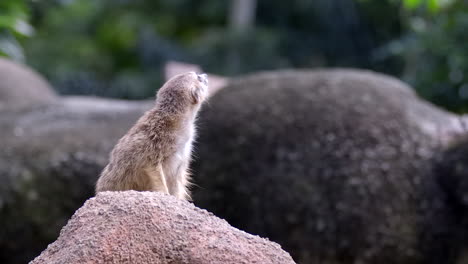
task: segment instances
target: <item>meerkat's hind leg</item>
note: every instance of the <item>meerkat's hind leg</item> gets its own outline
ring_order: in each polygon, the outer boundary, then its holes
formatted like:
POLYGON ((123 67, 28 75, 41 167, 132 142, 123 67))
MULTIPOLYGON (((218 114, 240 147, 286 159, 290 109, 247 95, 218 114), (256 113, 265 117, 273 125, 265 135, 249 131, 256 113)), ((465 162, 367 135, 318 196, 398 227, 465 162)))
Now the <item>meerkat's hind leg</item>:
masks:
POLYGON ((192 197, 191 197, 189 192, 184 187, 180 186, 179 185, 178 190, 175 196, 180 199, 183 200, 192 201, 192 197))
POLYGON ((158 167, 150 167, 145 169, 145 171, 149 179, 151 188, 150 186, 149 190, 152 191, 158 191, 170 194, 167 184, 165 175, 161 165, 156 166, 158 167))
POLYGON ((184 200, 191 201, 192 199, 190 194, 190 190, 189 190, 192 184, 190 181, 190 175, 188 172, 184 172, 182 177, 180 178, 182 179, 177 180, 177 183, 175 193, 174 195, 178 198, 184 200))

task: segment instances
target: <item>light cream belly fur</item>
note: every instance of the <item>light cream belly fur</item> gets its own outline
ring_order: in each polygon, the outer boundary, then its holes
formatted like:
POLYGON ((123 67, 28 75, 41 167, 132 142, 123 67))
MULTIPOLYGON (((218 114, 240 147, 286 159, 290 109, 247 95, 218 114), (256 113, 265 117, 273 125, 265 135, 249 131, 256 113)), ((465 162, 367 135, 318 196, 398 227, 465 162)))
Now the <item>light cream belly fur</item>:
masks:
POLYGON ((163 171, 166 176, 166 180, 170 194, 182 199, 188 198, 188 193, 186 189, 188 182, 188 173, 189 161, 191 153, 191 142, 187 142, 183 149, 171 156, 163 162, 163 171))
POLYGON ((188 169, 191 156, 194 128, 191 128, 185 136, 181 136, 178 143, 174 153, 162 161, 161 173, 158 169, 152 173, 156 177, 160 177, 165 178, 158 181, 156 183, 166 186, 158 189, 182 199, 189 199, 189 195, 187 190, 187 186, 189 183, 189 174, 188 169))

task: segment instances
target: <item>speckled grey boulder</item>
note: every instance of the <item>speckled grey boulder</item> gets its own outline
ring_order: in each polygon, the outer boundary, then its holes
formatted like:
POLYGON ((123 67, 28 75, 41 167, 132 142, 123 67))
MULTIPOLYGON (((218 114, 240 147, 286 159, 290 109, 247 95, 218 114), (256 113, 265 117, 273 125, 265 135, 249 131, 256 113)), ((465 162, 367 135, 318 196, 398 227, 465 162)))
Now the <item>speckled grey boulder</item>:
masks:
POLYGON ((116 263, 127 264, 188 263, 211 263, 236 264, 245 263, 286 264, 294 262, 287 252, 283 251, 279 245, 262 238, 248 234, 232 227, 225 221, 204 210, 197 208, 192 204, 158 192, 144 192, 129 191, 125 192, 104 192, 86 202, 84 206, 78 210, 61 232, 60 237, 53 243, 38 257, 30 264, 116 263))
POLYGON ((195 204, 224 218, 232 225, 252 233, 267 237, 279 243, 300 263, 346 264, 380 263, 385 264, 454 263, 465 244, 462 234, 466 228, 456 205, 447 199, 447 190, 442 187, 439 181, 444 175, 436 174, 437 158, 456 135, 464 132, 460 117, 442 110, 418 98, 407 85, 391 77, 366 71, 350 70, 317 70, 313 71, 286 71, 257 74, 233 81, 211 98, 209 104, 203 109, 199 119, 200 128, 193 169, 197 186, 194 193, 195 204))
POLYGON ((14 109, 29 108, 35 106, 43 105, 51 103, 57 100, 57 96, 48 82, 37 73, 35 71, 24 65, 19 64, 4 58, 0 58, 0 111, 4 112, 5 111, 14 109))

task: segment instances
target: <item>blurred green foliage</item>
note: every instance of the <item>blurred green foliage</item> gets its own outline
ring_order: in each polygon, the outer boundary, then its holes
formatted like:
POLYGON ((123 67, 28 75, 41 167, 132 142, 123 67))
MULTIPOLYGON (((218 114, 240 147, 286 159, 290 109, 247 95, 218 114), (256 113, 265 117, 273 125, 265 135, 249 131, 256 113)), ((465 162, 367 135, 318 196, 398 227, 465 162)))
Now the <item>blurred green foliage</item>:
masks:
POLYGON ((458 0, 402 0, 404 8, 408 10, 415 10, 418 8, 423 7, 428 11, 434 13, 436 13, 442 9, 443 9, 450 6, 455 2, 458 0))
POLYGON ((49 78, 62 94, 91 94, 114 97, 137 99, 152 96, 156 87, 162 83, 162 68, 167 60, 177 60, 199 64, 207 71, 230 76, 261 70, 284 68, 343 67, 367 68, 391 74, 410 82, 422 96, 453 111, 468 112, 468 78, 464 75, 468 68, 468 51, 463 47, 468 36, 464 32, 468 25, 468 2, 464 0, 290 0, 286 6, 281 0, 257 0, 255 24, 240 32, 230 29, 228 20, 231 9, 230 1, 200 0, 0 0, 0 53, 21 61, 25 57, 27 62, 49 78), (29 25, 28 21, 33 25, 37 32, 29 25))
POLYGON ((151 1, 75 0, 59 5, 50 5, 46 8, 36 7, 38 18, 35 23, 38 32, 34 39, 25 43, 28 62, 48 77, 62 93, 87 94, 91 93, 106 96, 137 99, 152 96, 156 87, 162 82, 162 67, 167 60, 190 60, 189 54, 181 45, 190 46, 195 35, 200 35, 200 30, 209 27, 222 26, 225 16, 217 11, 225 6, 212 2, 208 9, 195 1, 151 1), (199 13, 193 17, 192 12, 199 13))
POLYGON ((7 56, 19 61, 24 60, 24 54, 20 44, 19 44, 18 40, 22 38, 31 36, 34 32, 32 27, 28 24, 29 15, 26 1, 18 0, 2 0, 0 3, 0 55, 7 56))
MULTIPOLYGON (((206 0, 202 1, 184 0, 149 1, 139 0, 130 1, 96 0, 71 0, 61 5, 49 5, 45 8, 33 6, 37 18, 33 20, 38 34, 24 44, 29 63, 46 75, 62 93, 78 93, 130 98, 142 98, 154 93, 154 88, 162 82, 161 69, 167 60, 178 60, 200 64, 207 71, 225 75, 236 75, 260 70, 296 67, 341 66, 373 68, 393 73, 398 71, 397 59, 391 58, 385 61, 373 61, 370 55, 372 50, 399 35, 398 17, 384 21, 378 17, 371 18, 382 22, 381 27, 375 32, 369 28, 371 23, 357 16, 361 7, 350 1, 330 4, 328 0, 314 1, 294 0, 286 9, 282 1, 258 1, 256 24, 242 32, 231 31, 228 25, 230 1, 206 0), (334 18, 336 10, 343 13, 338 20, 334 18), (344 11, 351 6, 350 12, 344 11)), ((381 13, 390 9, 397 13, 398 6, 387 3, 376 5, 372 3, 373 9, 365 10, 366 16, 377 10, 381 13)), ((40 4, 45 5, 46 0, 41 0, 40 4)))
POLYGON ((468 26, 468 1, 450 1, 450 5, 446 5, 435 14, 431 10, 416 12, 408 19, 409 29, 404 53, 405 63, 403 77, 413 85, 420 95, 437 104, 445 107, 450 110, 460 112, 468 112, 468 59, 468 51, 465 45, 468 40, 466 30, 468 26))

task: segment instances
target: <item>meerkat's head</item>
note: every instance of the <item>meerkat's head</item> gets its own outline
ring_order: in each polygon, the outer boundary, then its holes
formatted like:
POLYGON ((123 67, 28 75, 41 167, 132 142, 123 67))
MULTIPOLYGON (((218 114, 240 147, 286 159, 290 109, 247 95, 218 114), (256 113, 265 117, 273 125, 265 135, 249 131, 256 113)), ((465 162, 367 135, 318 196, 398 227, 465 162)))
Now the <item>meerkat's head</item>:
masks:
POLYGON ((208 79, 206 74, 198 74, 194 72, 186 72, 188 73, 180 74, 175 76, 169 80, 159 89, 156 100, 157 104, 165 105, 170 104, 177 107, 192 106, 199 106, 208 96, 208 79))

